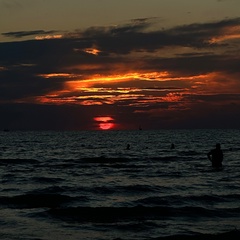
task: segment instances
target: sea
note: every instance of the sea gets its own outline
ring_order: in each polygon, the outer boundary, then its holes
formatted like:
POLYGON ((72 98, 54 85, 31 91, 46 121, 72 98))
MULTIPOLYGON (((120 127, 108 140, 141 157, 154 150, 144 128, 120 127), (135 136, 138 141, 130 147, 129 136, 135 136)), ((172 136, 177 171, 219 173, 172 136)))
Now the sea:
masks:
POLYGON ((240 239, 240 129, 198 129, 184 130, 176 130, 88 131, 0 131, 0 239, 13 240, 17 239, 36 240, 83 240, 106 240, 191 239, 222 239, 240 239), (207 157, 207 152, 215 147, 216 143, 220 143, 224 154, 223 169, 213 169, 207 157), (174 148, 170 147, 173 142, 174 148))

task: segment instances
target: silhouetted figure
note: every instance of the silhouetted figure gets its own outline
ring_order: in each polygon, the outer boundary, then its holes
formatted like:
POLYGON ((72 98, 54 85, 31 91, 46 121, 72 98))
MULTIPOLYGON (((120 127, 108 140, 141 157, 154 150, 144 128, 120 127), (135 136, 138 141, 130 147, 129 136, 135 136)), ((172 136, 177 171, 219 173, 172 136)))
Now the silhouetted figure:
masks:
POLYGON ((127 144, 127 145, 126 149, 129 150, 130 150, 130 144, 127 144))
POLYGON ((211 150, 207 155, 209 160, 212 162, 212 167, 217 168, 221 168, 222 166, 223 157, 223 153, 221 149, 221 147, 219 143, 217 143, 216 146, 216 148, 211 150))
POLYGON ((175 149, 175 145, 172 143, 171 145, 171 149, 175 149))

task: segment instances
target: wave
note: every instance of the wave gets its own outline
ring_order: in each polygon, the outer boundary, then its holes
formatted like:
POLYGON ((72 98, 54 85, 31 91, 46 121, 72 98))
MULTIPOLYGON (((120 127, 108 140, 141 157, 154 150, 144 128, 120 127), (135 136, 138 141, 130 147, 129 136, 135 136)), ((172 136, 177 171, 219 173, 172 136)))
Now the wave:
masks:
POLYGON ((104 156, 94 157, 88 157, 80 158, 81 161, 89 163, 127 163, 138 162, 138 166, 139 164, 139 162, 146 161, 154 162, 165 161, 169 162, 171 161, 176 162, 176 161, 190 159, 190 157, 188 157, 192 155, 189 154, 189 156, 178 156, 176 154, 172 155, 167 155, 151 157, 152 156, 144 156, 138 157, 134 156, 118 157, 108 157, 104 156))
POLYGON ((21 195, 9 197, 4 196, 0 197, 0 204, 3 205, 7 205, 8 207, 17 208, 41 208, 46 207, 51 208, 58 207, 62 205, 70 202, 74 200, 73 198, 66 195, 56 194, 23 194, 25 195, 21 195))
POLYGON ((17 164, 39 164, 39 161, 34 159, 19 159, 15 158, 17 159, 0 159, 0 165, 17 164))
POLYGON ((134 159, 125 158, 121 158, 117 157, 115 158, 111 157, 99 156, 101 157, 96 157, 82 158, 80 159, 84 162, 91 163, 116 163, 121 162, 121 163, 123 162, 124 163, 134 159))
POLYGON ((220 195, 185 195, 181 196, 177 195, 165 196, 153 196, 140 199, 136 200, 134 203, 138 205, 151 206, 197 206, 201 206, 203 205, 208 206, 210 202, 211 203, 217 204, 222 203, 229 203, 236 202, 240 199, 240 194, 224 194, 220 195))
POLYGON ((110 164, 111 167, 120 168, 124 167, 133 168, 145 168, 147 163, 170 162, 178 162, 183 160, 190 159, 188 156, 186 157, 174 155, 172 156, 163 156, 151 157, 146 156, 136 157, 137 156, 111 157, 102 156, 96 157, 91 157, 67 158, 51 158, 47 157, 44 161, 40 160, 33 159, 17 158, 9 158, 0 159, 0 165, 17 164, 38 164, 39 167, 52 166, 66 168, 70 168, 75 166, 81 164, 81 167, 89 167, 88 163, 89 164, 110 164))
POLYGON ((210 218, 217 217, 238 217, 240 212, 240 208, 227 209, 217 209, 213 210, 200 207, 189 207, 189 206, 177 208, 169 207, 152 207, 136 206, 134 207, 80 207, 58 208, 53 208, 48 210, 48 214, 53 217, 59 218, 63 220, 70 220, 84 222, 116 222, 130 220, 140 221, 145 220, 159 220, 164 219, 167 217, 178 217, 182 218, 205 217, 203 218, 210 217, 210 218))
POLYGON ((176 235, 164 237, 150 238, 153 240, 224 240, 228 239, 235 240, 239 240, 240 238, 240 231, 239 231, 236 229, 234 230, 222 233, 214 234, 202 234, 184 235, 176 235))
POLYGON ((54 184, 64 181, 64 179, 59 177, 47 177, 41 176, 43 177, 33 177, 32 176, 31 181, 42 184, 54 184))

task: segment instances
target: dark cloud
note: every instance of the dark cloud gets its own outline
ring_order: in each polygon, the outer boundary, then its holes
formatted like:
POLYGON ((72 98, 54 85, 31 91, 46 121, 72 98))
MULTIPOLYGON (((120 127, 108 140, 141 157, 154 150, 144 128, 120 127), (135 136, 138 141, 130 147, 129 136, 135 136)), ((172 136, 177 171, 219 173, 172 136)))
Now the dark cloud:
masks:
POLYGON ((145 22, 131 25, 108 28, 91 28, 82 33, 82 36, 92 39, 102 51, 121 54, 126 54, 132 51, 156 51, 156 50, 168 47, 177 46, 197 48, 210 48, 219 46, 219 43, 208 42, 214 37, 222 36, 222 30, 228 27, 238 26, 240 23, 240 17, 235 19, 229 19, 217 22, 211 23, 193 24, 175 27, 174 28, 148 32, 143 31, 146 27, 145 22))
POLYGON ((8 37, 20 38, 28 36, 40 35, 53 34, 57 32, 55 31, 49 31, 39 30, 36 30, 32 31, 24 31, 10 32, 2 33, 3 36, 8 37))
POLYGON ((92 121, 90 122, 96 112, 95 107, 89 107, 87 112, 82 106, 70 106, 64 105, 58 106, 54 105, 16 104, 6 104, 4 105, 0 104, 1 116, 0 123, 3 128, 7 128, 13 130, 17 129, 18 130, 82 130, 91 128, 92 121))
POLYGON ((93 118, 97 116, 113 116, 115 124, 119 124, 119 128, 123 127, 131 129, 137 129, 141 125, 143 129, 186 128, 239 128, 240 117, 239 112, 239 105, 235 104, 223 105, 214 105, 203 103, 195 103, 193 108, 183 108, 176 106, 173 111, 174 104, 165 103, 159 104, 154 107, 150 106, 149 108, 143 107, 135 107, 122 102, 118 106, 114 106, 106 104, 98 106, 63 105, 53 105, 7 104, 0 104, 1 116, 0 121, 1 127, 13 130, 76 130, 95 129, 93 118))
POLYGON ((60 78, 53 80, 55 81, 50 81, 46 79, 37 76, 30 70, 18 69, 7 71, 0 71, 0 101, 20 101, 21 99, 34 97, 44 95, 50 92, 62 89, 64 81, 60 78))

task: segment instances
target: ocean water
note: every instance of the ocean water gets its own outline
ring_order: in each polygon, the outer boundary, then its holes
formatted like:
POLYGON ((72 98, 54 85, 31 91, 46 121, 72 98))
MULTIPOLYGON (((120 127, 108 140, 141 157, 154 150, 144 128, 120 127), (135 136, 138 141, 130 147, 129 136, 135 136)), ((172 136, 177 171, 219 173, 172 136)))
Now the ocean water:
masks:
POLYGON ((0 239, 26 239, 45 240, 56 239, 60 240, 73 239, 109 240, 116 239, 136 240, 147 239, 164 239, 165 237, 190 236, 194 239, 197 236, 227 234, 226 237, 240 229, 240 130, 196 130, 118 131, 41 132, 0 132, 0 239), (206 154, 217 142, 221 143, 224 155, 223 170, 219 171, 212 169, 206 154), (171 143, 175 143, 175 149, 170 149, 171 143), (130 150, 125 149, 130 143, 130 150))

